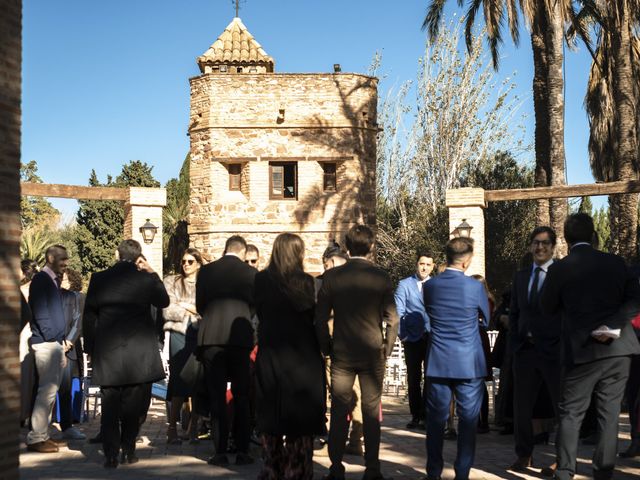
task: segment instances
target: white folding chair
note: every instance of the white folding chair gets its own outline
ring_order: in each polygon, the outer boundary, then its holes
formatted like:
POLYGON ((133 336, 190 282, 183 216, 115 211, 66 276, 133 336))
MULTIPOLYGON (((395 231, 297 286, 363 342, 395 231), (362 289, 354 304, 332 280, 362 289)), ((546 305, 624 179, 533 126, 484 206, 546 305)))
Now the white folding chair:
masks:
POLYGON ((84 352, 82 357, 83 363, 83 375, 81 379, 82 398, 81 407, 81 413, 80 417, 83 422, 88 421, 88 413, 90 410, 90 403, 93 398, 93 418, 97 416, 98 409, 101 405, 101 391, 99 386, 92 385, 92 370, 91 363, 87 354, 84 352))

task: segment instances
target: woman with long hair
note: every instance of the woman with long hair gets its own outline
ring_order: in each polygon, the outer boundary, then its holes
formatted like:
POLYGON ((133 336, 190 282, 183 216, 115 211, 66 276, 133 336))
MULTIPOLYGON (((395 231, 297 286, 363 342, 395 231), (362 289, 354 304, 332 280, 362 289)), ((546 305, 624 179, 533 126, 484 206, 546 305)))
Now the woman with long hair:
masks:
MULTIPOLYGON (((203 258, 199 251, 194 248, 187 248, 182 257, 180 274, 169 276, 164 279, 164 284, 170 298, 170 305, 163 310, 164 325, 163 329, 170 332, 170 340, 169 383, 167 391, 167 401, 170 401, 169 418, 169 425, 167 433, 167 444, 180 444, 181 440, 177 432, 177 422, 185 399, 192 395, 191 388, 181 377, 181 373, 187 364, 188 359, 195 350, 197 345, 197 330, 199 317, 195 305, 195 286, 198 273, 203 264, 203 258)), ((192 413, 189 428, 189 438, 195 441, 197 432, 197 417, 192 413)))
POLYGON ((275 239, 269 265, 265 270, 258 273, 255 279, 255 302, 259 320, 258 333, 258 352, 256 361, 257 393, 256 409, 258 430, 262 433, 264 452, 264 464, 258 480, 309 480, 313 478, 313 437, 325 432, 325 386, 323 362, 313 322, 315 302, 314 279, 303 271, 304 241, 296 234, 282 233, 275 239))

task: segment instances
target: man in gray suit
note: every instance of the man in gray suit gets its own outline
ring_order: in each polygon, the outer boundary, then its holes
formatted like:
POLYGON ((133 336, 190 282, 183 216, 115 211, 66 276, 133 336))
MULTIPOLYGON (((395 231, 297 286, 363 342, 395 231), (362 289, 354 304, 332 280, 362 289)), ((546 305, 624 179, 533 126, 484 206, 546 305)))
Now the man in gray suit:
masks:
POLYGON ((234 418, 233 433, 237 448, 236 465, 253 464, 253 458, 249 456, 250 424, 249 396, 250 374, 250 352, 253 347, 254 332, 251 322, 253 303, 253 284, 257 270, 244 262, 247 245, 242 236, 232 236, 227 240, 223 257, 201 268, 196 284, 196 309, 203 319, 199 322, 198 339, 199 357, 204 366, 205 380, 211 404, 211 410, 214 422, 213 437, 215 453, 209 460, 209 464, 221 466, 228 465, 227 451, 229 432, 226 403, 227 382, 231 382, 231 389, 234 400, 234 418))
POLYGON ((590 245, 595 232, 592 218, 583 212, 569 216, 564 225, 564 235, 570 247, 569 255, 549 267, 540 300, 544 314, 562 313, 562 337, 564 341, 566 369, 559 407, 559 427, 556 442, 557 467, 555 478, 562 480, 569 480, 574 476, 580 426, 594 392, 596 397, 599 438, 593 458, 594 478, 598 480, 612 479, 616 456, 618 421, 621 402, 629 372, 630 355, 640 353, 640 347, 630 322, 639 311, 640 299, 640 286, 637 278, 631 274, 623 259, 618 256, 598 251, 590 245))

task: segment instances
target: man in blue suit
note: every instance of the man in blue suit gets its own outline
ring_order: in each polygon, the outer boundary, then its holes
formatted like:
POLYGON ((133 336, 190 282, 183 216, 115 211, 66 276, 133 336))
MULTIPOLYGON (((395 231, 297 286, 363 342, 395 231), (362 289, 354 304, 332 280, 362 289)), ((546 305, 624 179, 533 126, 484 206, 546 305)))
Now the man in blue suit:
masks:
POLYGON ((44 268, 33 277, 29 292, 29 305, 32 312, 31 324, 32 335, 29 342, 34 353, 36 369, 38 376, 38 387, 31 417, 31 429, 27 437, 27 450, 42 453, 56 453, 59 447, 49 438, 49 424, 51 420, 52 410, 60 382, 63 369, 66 364, 65 352, 71 347, 65 338, 66 322, 60 288, 61 278, 67 266, 68 256, 66 248, 61 245, 53 245, 45 252, 46 262, 44 268))
POLYGON ((412 420, 405 426, 409 429, 424 428, 425 412, 425 405, 427 385, 423 380, 423 369, 426 359, 429 325, 429 320, 424 307, 422 290, 425 282, 430 279, 430 275, 434 267, 433 255, 428 252, 418 252, 417 256, 416 273, 400 281, 395 293, 395 303, 400 318, 399 337, 403 345, 405 361, 407 368, 407 377, 409 404, 412 420))
POLYGON ((474 461, 476 428, 483 397, 483 381, 487 371, 485 358, 479 333, 479 324, 484 328, 488 327, 489 311, 488 299, 482 283, 465 275, 473 256, 473 240, 469 238, 456 238, 449 241, 446 246, 447 269, 424 285, 424 302, 431 328, 428 355, 427 375, 428 380, 427 411, 427 480, 440 480, 443 467, 443 439, 445 427, 449 414, 449 406, 454 392, 459 420, 458 432, 457 456, 454 465, 456 480, 467 480, 474 461))

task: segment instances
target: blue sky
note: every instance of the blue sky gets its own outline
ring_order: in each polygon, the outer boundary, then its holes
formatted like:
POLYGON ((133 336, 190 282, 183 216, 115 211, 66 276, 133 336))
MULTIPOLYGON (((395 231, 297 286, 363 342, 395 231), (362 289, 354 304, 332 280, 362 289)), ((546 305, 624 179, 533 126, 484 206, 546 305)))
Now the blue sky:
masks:
MULTIPOLYGON (((235 13, 231 0, 111 0, 107 2, 80 0, 23 0, 23 161, 37 160, 42 179, 47 183, 86 184, 92 167, 104 181, 107 174, 117 175, 123 163, 135 159, 153 165, 155 177, 163 183, 176 175, 188 150, 189 78, 199 74, 195 59, 209 47, 232 19, 235 13)), ((348 0, 246 0, 240 14, 246 26, 276 62, 276 72, 330 72, 334 63, 341 63, 343 71, 365 72, 376 50, 383 52, 382 72, 387 75, 381 90, 416 76, 417 61, 424 51, 425 34, 420 28, 428 2, 424 0, 380 1, 348 0)), ((587 50, 581 46, 577 52, 566 52, 566 152, 569 183, 592 183, 587 153, 588 127, 583 101, 590 63, 587 50)), ((499 77, 516 75, 518 95, 522 97, 528 136, 533 134, 533 107, 531 99, 532 59, 529 38, 524 31, 519 49, 506 40, 499 77)), ((57 200, 53 202, 69 218, 76 202, 57 200)), ((455 1, 450 0, 446 18, 458 12, 455 1)))

